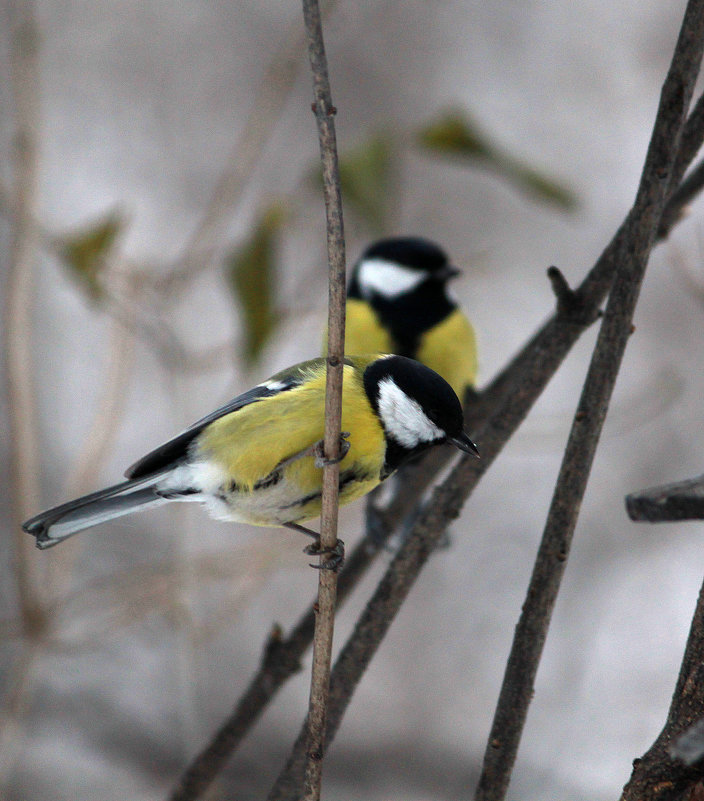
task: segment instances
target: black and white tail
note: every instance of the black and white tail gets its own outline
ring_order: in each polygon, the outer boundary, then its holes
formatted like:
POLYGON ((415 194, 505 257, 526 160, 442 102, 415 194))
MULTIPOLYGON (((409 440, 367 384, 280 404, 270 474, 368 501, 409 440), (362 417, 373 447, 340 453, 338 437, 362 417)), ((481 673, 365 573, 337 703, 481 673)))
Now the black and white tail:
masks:
POLYGON ((83 530, 133 512, 162 505, 173 498, 159 492, 157 486, 164 474, 160 474, 126 481, 108 488, 89 494, 46 511, 25 522, 22 527, 27 532, 35 537, 37 547, 41 549, 48 548, 83 530))

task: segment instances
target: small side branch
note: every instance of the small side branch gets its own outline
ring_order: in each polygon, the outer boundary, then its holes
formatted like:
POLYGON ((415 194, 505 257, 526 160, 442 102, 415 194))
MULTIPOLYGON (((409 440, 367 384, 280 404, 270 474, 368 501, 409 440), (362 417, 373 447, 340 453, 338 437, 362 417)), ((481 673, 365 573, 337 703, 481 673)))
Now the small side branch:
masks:
POLYGON ((704 162, 700 162, 686 177, 671 197, 663 213, 657 236, 662 239, 667 238, 674 224, 684 216, 688 204, 699 194, 704 186, 704 162))
POLYGON ((594 309, 593 305, 588 303, 579 290, 571 290, 562 272, 555 266, 550 266, 547 271, 547 275, 556 298, 558 315, 574 321, 578 321, 589 324, 597 318, 599 312, 594 309))
POLYGON ((639 522, 663 522, 670 521, 704 519, 704 474, 697 477, 683 481, 656 487, 629 494, 626 498, 626 506, 629 517, 633 520, 639 522))

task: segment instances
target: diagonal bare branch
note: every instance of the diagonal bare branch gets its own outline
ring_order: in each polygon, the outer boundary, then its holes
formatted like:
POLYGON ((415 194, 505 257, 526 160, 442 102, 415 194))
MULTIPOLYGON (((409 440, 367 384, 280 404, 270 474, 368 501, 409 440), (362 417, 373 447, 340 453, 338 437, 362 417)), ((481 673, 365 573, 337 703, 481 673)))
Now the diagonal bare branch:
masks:
POLYGON ((704 1, 689 0, 669 71, 662 90, 659 107, 639 187, 619 250, 619 264, 568 441, 523 609, 516 630, 484 759, 483 767, 475 798, 479 801, 499 801, 505 797, 533 691, 534 682, 594 456, 627 343, 632 330, 632 320, 651 250, 656 239, 680 142, 704 49, 704 1))
MULTIPOLYGON (((473 399, 465 414, 482 447, 482 462, 457 467, 447 484, 452 493, 469 493, 525 417, 535 401, 583 331, 597 319, 599 305, 608 292, 617 266, 616 256, 626 230, 625 221, 578 289, 574 291, 570 308, 554 314, 482 392, 473 399)), ((188 794, 174 795, 172 799, 196 798, 221 769, 281 685, 299 669, 300 659, 311 642, 314 614, 311 607, 283 641, 279 632, 269 640, 259 671, 229 717, 204 749, 185 770, 178 785, 193 789, 188 794)), ((400 486, 381 518, 388 535, 393 531, 401 518, 406 516, 432 477, 449 457, 436 452, 439 462, 410 482, 411 491, 407 493, 400 486)), ((349 595, 373 558, 373 548, 365 538, 350 555, 340 576, 338 604, 349 595)), ((700 146, 704 137, 704 103, 700 100, 687 121, 678 160, 684 173, 700 146), (686 159, 682 158, 685 139, 688 143, 686 159)), ((281 790, 281 776, 275 790, 271 797, 287 797, 281 790)), ((673 196, 668 203, 673 209, 679 201, 673 196)), ((674 214, 675 225, 681 215, 674 214)))
MULTIPOLYGON (((482 469, 487 469, 502 447, 518 427, 543 389, 583 331, 597 319, 598 305, 606 293, 616 267, 615 246, 612 242, 578 290, 573 292, 578 302, 571 304, 569 314, 555 313, 483 391, 471 400, 465 415, 470 430, 479 431, 478 440, 482 446, 482 469)), ((314 614, 312 606, 283 641, 279 632, 267 642, 260 668, 231 714, 206 746, 187 767, 179 782, 179 787, 189 788, 185 794, 172 796, 172 801, 197 798, 219 772, 281 686, 300 669, 300 660, 312 641, 314 614)), ((429 455, 438 458, 437 463, 420 468, 417 476, 399 487, 380 517, 382 532, 389 536, 408 513, 434 476, 452 454, 437 449, 429 455)), ((347 558, 339 579, 338 605, 345 600, 365 573, 374 556, 374 547, 366 537, 347 558)), ((700 144, 704 133, 704 125, 692 126, 700 144)), ((379 518, 375 516, 375 527, 378 536, 379 518)))

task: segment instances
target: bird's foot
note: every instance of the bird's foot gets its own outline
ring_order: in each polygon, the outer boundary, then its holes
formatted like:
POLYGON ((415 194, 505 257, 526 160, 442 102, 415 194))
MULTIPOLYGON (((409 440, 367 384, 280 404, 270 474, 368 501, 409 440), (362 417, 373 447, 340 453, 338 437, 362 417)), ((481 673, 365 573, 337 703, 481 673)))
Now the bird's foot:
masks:
POLYGON ((337 539, 333 548, 323 548, 319 538, 319 536, 314 543, 304 548, 304 553, 311 555, 316 555, 330 557, 317 564, 310 563, 310 566, 316 569, 332 570, 336 572, 341 568, 344 562, 345 554, 345 548, 344 543, 341 539, 337 539))
POLYGON ((310 564, 312 568, 337 571, 343 565, 345 553, 344 542, 338 538, 336 543, 332 549, 322 547, 319 534, 312 530, 300 524, 294 522, 290 522, 283 525, 288 528, 305 534, 315 540, 312 544, 303 549, 304 553, 309 555, 326 556, 330 556, 330 558, 317 564, 310 564))
POLYGON ((346 440, 350 436, 350 432, 341 432, 339 442, 340 451, 338 456, 334 458, 326 458, 324 450, 324 440, 318 441, 312 448, 315 459, 315 467, 322 468, 328 465, 336 464, 342 461, 350 449, 350 443, 346 440))

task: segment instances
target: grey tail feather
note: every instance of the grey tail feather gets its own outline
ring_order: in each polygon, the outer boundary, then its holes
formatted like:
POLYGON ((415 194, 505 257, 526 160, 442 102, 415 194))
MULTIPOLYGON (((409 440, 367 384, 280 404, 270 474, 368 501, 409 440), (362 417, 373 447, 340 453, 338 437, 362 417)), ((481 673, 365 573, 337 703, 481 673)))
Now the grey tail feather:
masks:
POLYGON ((163 473, 136 480, 127 481, 71 501, 46 511, 25 522, 21 527, 27 532, 35 537, 37 548, 46 549, 83 530, 135 511, 158 506, 168 502, 169 498, 162 496, 156 489, 157 482, 163 477, 163 473))

